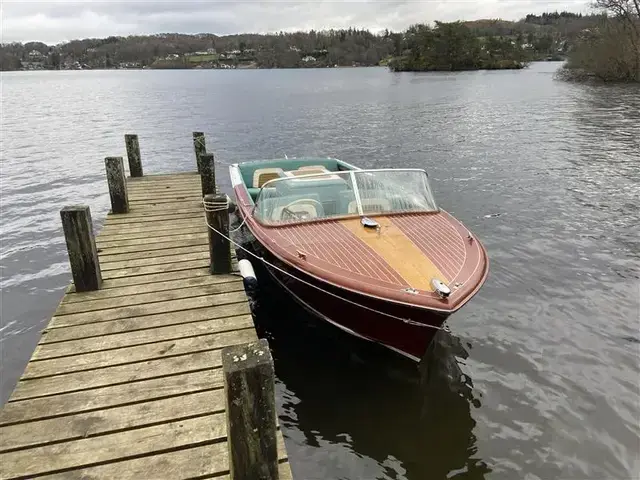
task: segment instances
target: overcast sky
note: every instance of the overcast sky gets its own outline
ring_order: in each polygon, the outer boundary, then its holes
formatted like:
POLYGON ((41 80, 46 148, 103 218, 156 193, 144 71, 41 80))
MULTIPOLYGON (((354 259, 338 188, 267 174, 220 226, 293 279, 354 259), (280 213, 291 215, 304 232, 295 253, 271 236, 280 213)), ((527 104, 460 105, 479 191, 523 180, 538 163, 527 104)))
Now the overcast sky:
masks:
POLYGON ((51 44, 78 38, 119 35, 162 33, 166 32, 223 34, 250 32, 263 33, 267 32, 338 28, 351 26, 376 30, 401 30, 415 23, 437 20, 451 21, 461 19, 497 18, 518 19, 529 13, 541 13, 545 11, 566 10, 586 13, 588 2, 583 0, 564 0, 552 1, 530 0, 399 0, 395 2, 372 0, 344 1, 340 0, 328 1, 321 0, 289 2, 277 1, 198 1, 184 0, 112 1, 65 1, 0 0, 1 17, 0 34, 2 42, 23 41, 40 41, 51 44))

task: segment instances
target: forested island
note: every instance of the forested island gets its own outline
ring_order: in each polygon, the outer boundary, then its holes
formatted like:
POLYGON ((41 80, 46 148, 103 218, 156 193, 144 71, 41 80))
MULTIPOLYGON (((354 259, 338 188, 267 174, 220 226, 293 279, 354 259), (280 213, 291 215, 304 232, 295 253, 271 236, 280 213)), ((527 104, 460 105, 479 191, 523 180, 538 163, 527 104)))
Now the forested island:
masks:
POLYGON ((38 42, 0 44, 0 70, 116 69, 137 68, 167 69, 216 68, 308 68, 370 66, 387 65, 392 71, 408 71, 500 69, 519 69, 536 60, 569 60, 566 78, 596 77, 608 80, 640 78, 639 22, 638 0, 596 0, 601 10, 591 15, 560 12, 531 14, 518 21, 507 21, 498 19, 450 22, 437 22, 433 25, 417 24, 402 32, 385 31, 377 33, 361 29, 350 29, 269 34, 243 34, 220 36, 207 33, 192 35, 173 33, 76 40, 52 46, 38 42))

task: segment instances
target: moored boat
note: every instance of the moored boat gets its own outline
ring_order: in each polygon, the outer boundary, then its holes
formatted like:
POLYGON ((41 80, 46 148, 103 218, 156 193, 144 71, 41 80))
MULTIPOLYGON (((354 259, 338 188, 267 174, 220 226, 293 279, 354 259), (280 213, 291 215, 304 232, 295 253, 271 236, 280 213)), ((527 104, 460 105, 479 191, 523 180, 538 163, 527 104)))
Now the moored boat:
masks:
POLYGON ((482 244, 455 218, 437 207, 430 188, 426 171, 419 169, 387 169, 363 170, 340 160, 328 158, 304 158, 259 161, 230 165, 230 173, 240 215, 255 239, 254 246, 264 260, 270 274, 300 303, 320 318, 352 334, 381 344, 417 361, 421 359, 437 330, 441 328, 448 316, 459 309, 475 295, 485 281, 488 271, 488 258, 482 244))

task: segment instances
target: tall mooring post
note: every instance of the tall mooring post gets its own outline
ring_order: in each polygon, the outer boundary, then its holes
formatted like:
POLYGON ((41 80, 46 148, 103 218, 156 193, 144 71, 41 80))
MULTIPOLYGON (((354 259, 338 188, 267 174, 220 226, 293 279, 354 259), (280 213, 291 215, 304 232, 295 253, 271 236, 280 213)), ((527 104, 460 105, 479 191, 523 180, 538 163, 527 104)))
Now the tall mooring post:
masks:
POLYGON ((273 360, 266 339, 261 339, 254 343, 227 347, 222 350, 222 357, 226 403, 228 444, 231 480, 259 479, 264 480, 278 480, 278 460, 276 438, 275 380, 273 360))
POLYGON ((102 279, 89 206, 84 205, 64 207, 60 212, 74 284, 77 292, 92 291, 100 289, 102 283, 102 279))
POLYGON ((200 169, 199 156, 206 153, 206 145, 205 136, 204 132, 193 132, 193 141, 196 160, 198 171, 198 173, 201 173, 200 169))
POLYGON ((209 153, 205 153, 198 156, 198 170, 201 176, 202 193, 203 197, 209 194, 216 194, 215 164, 214 155, 209 153))
POLYGON ((229 223, 228 200, 226 195, 215 195, 209 194, 204 196, 205 213, 208 226, 209 249, 210 255, 210 273, 215 274, 226 274, 231 273, 232 268, 230 242, 227 238, 229 235, 229 223))
POLYGON ((105 166, 108 185, 112 209, 111 213, 116 214, 129 213, 129 208, 127 186, 123 158, 121 157, 107 157, 105 160, 105 166))
POLYGON ((125 134, 125 141, 127 154, 130 172, 131 177, 142 177, 143 173, 140 150, 139 144, 138 135, 132 134, 125 134))

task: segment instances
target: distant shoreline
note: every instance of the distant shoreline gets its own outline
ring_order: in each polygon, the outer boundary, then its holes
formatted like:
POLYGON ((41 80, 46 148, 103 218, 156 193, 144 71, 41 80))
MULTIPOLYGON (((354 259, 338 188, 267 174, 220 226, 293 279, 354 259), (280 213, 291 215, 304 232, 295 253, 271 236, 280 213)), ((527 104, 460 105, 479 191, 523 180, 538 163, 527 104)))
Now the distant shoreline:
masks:
POLYGON ((565 59, 559 60, 553 59, 551 60, 534 60, 521 67, 487 68, 476 68, 452 70, 448 69, 414 70, 396 70, 390 69, 388 65, 366 65, 354 66, 320 67, 257 67, 233 68, 229 69, 221 68, 195 68, 191 67, 173 68, 151 68, 147 67, 129 68, 101 68, 75 69, 47 69, 29 70, 21 69, 0 71, 0 74, 4 73, 19 72, 71 72, 94 71, 157 71, 178 70, 183 71, 187 70, 192 71, 215 70, 316 70, 339 69, 372 68, 388 69, 392 73, 444 73, 448 72, 452 73, 474 71, 518 70, 525 69, 529 65, 535 63, 565 63, 565 59))

